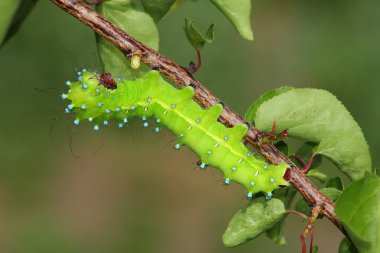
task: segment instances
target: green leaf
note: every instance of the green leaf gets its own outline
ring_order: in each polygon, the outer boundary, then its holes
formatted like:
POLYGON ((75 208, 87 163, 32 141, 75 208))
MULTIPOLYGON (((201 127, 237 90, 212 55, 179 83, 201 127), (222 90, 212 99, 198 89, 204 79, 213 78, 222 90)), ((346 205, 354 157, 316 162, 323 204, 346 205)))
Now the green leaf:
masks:
POLYGON ((343 191, 344 187, 343 188, 343 183, 340 177, 336 177, 332 178, 327 182, 326 187, 330 187, 335 188, 341 191, 343 191))
MULTIPOLYGON (((342 193, 342 192, 335 188, 324 188, 320 189, 321 192, 333 201, 336 201, 342 193)), ((295 208, 295 210, 304 214, 309 215, 311 214, 311 210, 309 206, 304 199, 301 199, 297 201, 295 208)))
POLYGON ((241 0, 237 1, 225 0, 211 0, 212 3, 218 7, 231 22, 240 35, 244 38, 248 40, 253 40, 253 35, 250 18, 251 14, 251 0, 241 0))
POLYGON ((287 156, 288 156, 289 150, 288 145, 283 141, 277 141, 279 142, 275 143, 276 148, 282 153, 287 156))
MULTIPOLYGON (((280 245, 286 245, 286 240, 283 233, 283 228, 285 219, 285 215, 284 218, 279 222, 271 228, 266 231, 266 236, 275 242, 280 245)), ((274 192, 274 198, 277 198, 283 201, 284 205, 286 209, 289 209, 293 200, 295 195, 297 192, 295 188, 291 186, 285 188, 279 189, 274 192)))
POLYGON ((257 110, 256 114, 255 123, 258 128, 264 131, 269 131, 275 119, 278 127, 287 128, 289 136, 300 138, 320 144, 314 152, 325 156, 332 160, 338 167, 342 171, 346 174, 353 180, 357 180, 363 177, 366 172, 372 171, 371 159, 368 146, 360 128, 347 110, 337 98, 327 91, 316 89, 293 89, 272 98, 261 104, 257 110))
MULTIPOLYGON (((97 6, 98 12, 130 35, 153 49, 158 50, 159 44, 159 36, 157 28, 152 18, 148 14, 134 6, 131 0, 105 0, 102 4, 97 6)), ((143 75, 148 69, 146 66, 142 66, 137 70, 132 69, 130 65, 130 61, 115 47, 109 42, 100 36, 97 35, 97 40, 98 52, 105 72, 108 72, 115 76, 120 76, 129 79, 137 78, 143 75)))
POLYGON ((347 238, 343 238, 341 242, 339 248, 339 252, 337 253, 358 253, 357 249, 355 247, 347 238))
POLYGON ((317 253, 319 248, 318 247, 317 245, 314 245, 312 249, 312 253, 317 253))
POLYGON ((317 169, 313 169, 309 171, 308 170, 307 176, 309 177, 313 177, 317 179, 321 182, 323 183, 327 181, 328 177, 327 175, 321 172, 317 169))
MULTIPOLYGON (((262 95, 250 105, 246 112, 244 116, 246 120, 247 121, 253 124, 254 124, 255 119, 256 117, 256 113, 259 107, 266 101, 272 98, 295 88, 293 87, 284 86, 284 87, 277 88, 272 90, 268 91, 262 95)), ((273 126, 273 122, 272 120, 272 124, 273 126)))
POLYGON ((285 246, 287 243, 283 231, 284 222, 282 221, 274 225, 273 227, 266 231, 266 236, 272 240, 276 243, 281 246, 285 246))
POLYGON ((193 21, 189 18, 185 18, 185 26, 184 28, 187 38, 193 47, 199 49, 203 48, 206 42, 210 43, 214 40, 214 35, 215 25, 213 24, 210 25, 205 35, 202 34, 194 25, 193 21))
POLYGON ((267 202, 264 197, 260 198, 256 199, 246 207, 242 209, 237 213, 234 216, 229 223, 227 228, 223 235, 223 242, 225 246, 229 247, 233 247, 242 244, 266 231, 272 227, 277 223, 286 215, 286 211, 283 203, 280 199, 273 198, 267 202))
POLYGON ((326 188, 322 188, 320 191, 329 198, 333 201, 335 201, 341 196, 342 192, 339 190, 335 188, 332 188, 328 187, 326 188))
POLYGON ((380 178, 374 175, 368 173, 364 178, 351 184, 343 193, 336 203, 335 211, 337 215, 356 247, 360 253, 376 253, 380 252, 380 178))
POLYGON ((0 3, 0 46, 4 45, 6 41, 14 35, 18 30, 20 26, 32 9, 37 1, 38 0, 1 0, 0 3))
POLYGON ((302 199, 299 199, 296 203, 295 207, 295 211, 302 213, 309 216, 311 214, 310 210, 311 210, 309 205, 307 204, 305 200, 301 198, 302 199))
POLYGON ((171 8, 176 1, 177 0, 140 0, 146 12, 153 18, 156 23, 164 17, 165 15, 171 8))

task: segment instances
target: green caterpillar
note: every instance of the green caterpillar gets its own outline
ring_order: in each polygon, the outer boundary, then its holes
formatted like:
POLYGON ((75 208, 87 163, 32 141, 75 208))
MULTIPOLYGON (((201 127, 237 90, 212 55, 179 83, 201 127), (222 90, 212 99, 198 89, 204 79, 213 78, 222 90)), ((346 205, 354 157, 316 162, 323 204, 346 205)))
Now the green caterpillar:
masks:
POLYGON ((252 198, 254 193, 263 192, 269 200, 274 190, 281 186, 285 186, 289 183, 283 178, 288 166, 285 162, 276 166, 257 159, 252 154, 241 141, 247 131, 247 126, 243 124, 228 128, 217 121, 223 109, 223 105, 217 104, 206 110, 201 108, 192 98, 195 90, 189 86, 180 90, 175 88, 168 83, 155 71, 150 71, 142 78, 134 80, 126 80, 118 79, 117 86, 109 89, 99 83, 99 79, 96 74, 83 70, 78 73, 78 81, 72 83, 69 81, 65 82, 70 88, 67 94, 62 94, 62 98, 71 100, 71 104, 65 109, 67 114, 74 110, 76 117, 73 124, 77 125, 84 120, 88 120, 94 124, 94 130, 99 130, 102 125, 108 125, 111 120, 117 121, 120 128, 124 126, 131 117, 141 117, 145 128, 150 124, 146 121, 148 117, 154 116, 157 124, 153 131, 159 132, 161 126, 165 126, 177 136, 178 141, 174 148, 179 149, 182 145, 186 145, 200 157, 201 162, 200 166, 203 170, 209 165, 220 169, 226 178, 224 182, 227 186, 232 180, 245 186, 248 192, 247 197, 252 198))

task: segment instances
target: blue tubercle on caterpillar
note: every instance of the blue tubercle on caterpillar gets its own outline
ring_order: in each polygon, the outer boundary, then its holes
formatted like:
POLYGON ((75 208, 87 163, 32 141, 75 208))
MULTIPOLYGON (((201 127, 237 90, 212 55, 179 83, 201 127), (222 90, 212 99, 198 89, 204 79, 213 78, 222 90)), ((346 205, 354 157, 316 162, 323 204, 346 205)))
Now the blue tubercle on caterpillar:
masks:
POLYGON ((199 165, 201 169, 211 166, 219 169, 225 176, 224 184, 228 186, 232 180, 245 186, 247 190, 247 197, 252 198, 255 193, 263 192, 267 199, 271 198, 273 189, 274 190, 289 183, 283 178, 288 167, 285 162, 278 165, 271 165, 254 157, 244 144, 242 140, 248 129, 246 125, 242 124, 229 128, 217 121, 223 109, 222 104, 217 104, 208 109, 204 109, 192 99, 194 94, 194 89, 190 86, 180 90, 175 88, 168 83, 155 71, 148 72, 144 77, 134 80, 126 80, 120 79, 116 82, 109 76, 104 74, 102 79, 100 75, 81 70, 78 74, 78 81, 66 81, 71 91, 61 97, 72 101, 65 110, 66 113, 75 112, 74 124, 77 125, 85 119, 94 124, 93 129, 98 132, 101 126, 108 126, 111 121, 116 121, 116 126, 122 129, 131 117, 141 118, 143 127, 148 127, 147 117, 155 116, 158 125, 154 129, 155 134, 160 132, 161 126, 165 126, 177 136, 178 140, 174 147, 177 151, 181 146, 186 145, 200 157, 199 165))

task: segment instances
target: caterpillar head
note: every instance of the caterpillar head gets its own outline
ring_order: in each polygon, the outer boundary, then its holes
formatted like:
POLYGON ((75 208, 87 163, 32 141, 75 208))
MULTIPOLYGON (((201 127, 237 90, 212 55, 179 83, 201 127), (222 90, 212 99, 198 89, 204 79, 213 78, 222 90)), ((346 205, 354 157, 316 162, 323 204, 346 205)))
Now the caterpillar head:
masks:
POLYGON ((99 74, 99 75, 83 70, 78 73, 78 81, 74 82, 67 81, 65 84, 69 86, 68 94, 62 94, 62 98, 71 100, 71 104, 65 109, 66 113, 75 112, 75 117, 74 124, 77 125, 83 120, 87 120, 94 123, 94 130, 99 130, 100 125, 108 125, 108 120, 117 115, 111 115, 121 110, 114 106, 111 98, 117 87, 117 84, 111 75, 107 73, 99 74))

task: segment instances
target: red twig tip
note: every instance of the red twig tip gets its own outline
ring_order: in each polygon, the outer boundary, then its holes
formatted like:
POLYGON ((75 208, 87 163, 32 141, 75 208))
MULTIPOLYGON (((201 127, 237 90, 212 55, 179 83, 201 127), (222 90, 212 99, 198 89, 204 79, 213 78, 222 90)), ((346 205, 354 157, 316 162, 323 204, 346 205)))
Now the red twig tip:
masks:
POLYGON ((282 131, 278 134, 275 134, 276 126, 277 128, 276 123, 276 122, 274 119, 272 127, 271 132, 265 135, 266 139, 269 140, 275 140, 283 138, 287 138, 288 136, 288 129, 286 129, 282 131))
POLYGON ((311 156, 309 161, 307 165, 302 168, 304 169, 300 170, 305 174, 307 173, 311 166, 315 157, 317 154, 315 153, 313 153, 312 156, 311 156))
POLYGON ((194 73, 198 71, 202 65, 202 63, 200 49, 196 48, 197 56, 197 66, 192 60, 189 64, 189 69, 187 70, 191 73, 194 73))

